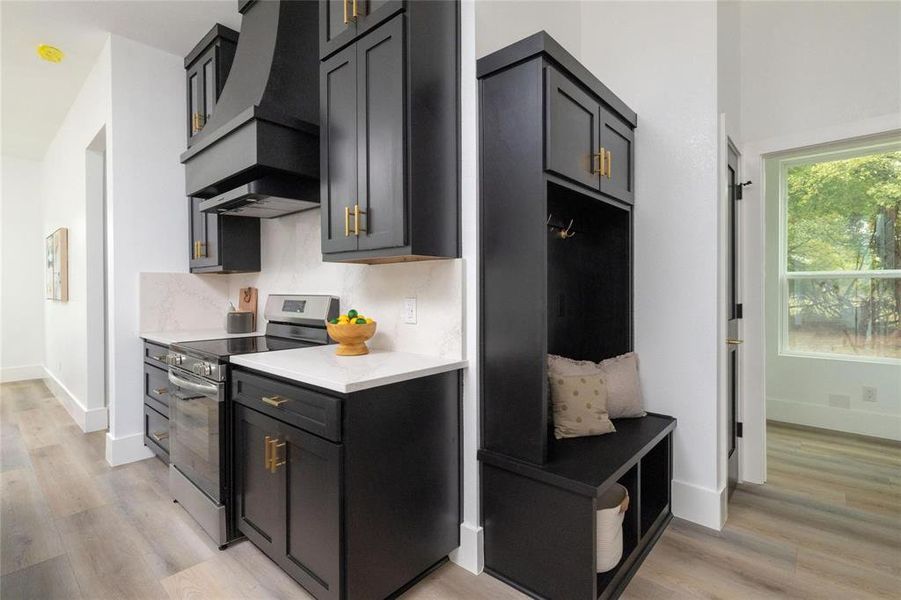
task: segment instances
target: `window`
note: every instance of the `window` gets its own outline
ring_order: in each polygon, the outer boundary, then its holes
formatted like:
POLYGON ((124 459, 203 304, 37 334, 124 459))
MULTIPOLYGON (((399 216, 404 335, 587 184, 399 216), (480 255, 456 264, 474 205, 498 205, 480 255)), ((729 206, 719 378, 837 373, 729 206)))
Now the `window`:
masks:
POLYGON ((782 292, 782 316, 781 349, 784 354, 842 355, 872 360, 899 360, 901 356, 901 220, 901 143, 894 143, 784 160, 781 164, 781 240, 780 281, 782 292))

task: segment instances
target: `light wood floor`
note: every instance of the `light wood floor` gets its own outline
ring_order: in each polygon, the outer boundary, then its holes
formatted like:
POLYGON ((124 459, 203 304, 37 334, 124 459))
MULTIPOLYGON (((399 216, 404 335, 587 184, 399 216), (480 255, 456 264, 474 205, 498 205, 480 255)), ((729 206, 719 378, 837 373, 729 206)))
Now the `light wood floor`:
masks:
MULTIPOLYGON (((0 503, 3 509, 0 518, 0 595, 4 599, 141 599, 310 598, 305 592, 248 542, 241 542, 220 553, 187 514, 166 495, 166 467, 155 458, 111 469, 104 460, 104 433, 83 434, 40 381, 3 384, 0 388, 0 503)), ((898 597, 901 586, 901 447, 894 445, 770 425, 769 482, 766 486, 742 486, 732 499, 729 522, 719 534, 676 520, 666 532, 624 594, 629 599, 686 598, 840 598, 898 597)), ((449 562, 407 593, 405 600, 524 598, 521 594, 487 575, 474 576, 449 562)))

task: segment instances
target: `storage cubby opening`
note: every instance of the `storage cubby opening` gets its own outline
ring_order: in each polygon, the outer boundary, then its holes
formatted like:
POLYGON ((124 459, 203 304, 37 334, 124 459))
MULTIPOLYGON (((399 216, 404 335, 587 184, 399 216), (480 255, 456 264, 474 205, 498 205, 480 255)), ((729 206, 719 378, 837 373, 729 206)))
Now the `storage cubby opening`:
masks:
POLYGON ((631 225, 631 214, 628 208, 613 205, 554 183, 548 183, 547 198, 548 231, 547 238, 548 352, 575 359, 598 361, 625 353, 632 349, 631 225), (568 228, 569 232, 565 238, 560 234, 568 228))
POLYGON ((663 512, 668 511, 670 500, 670 486, 668 438, 664 438, 640 460, 641 470, 640 476, 641 490, 641 501, 640 505, 641 519, 641 536, 645 536, 663 512))
POLYGON ((599 596, 603 596, 606 589, 620 573, 623 567, 637 547, 640 538, 638 509, 639 509, 638 491, 639 483, 639 466, 636 464, 619 479, 618 483, 628 490, 630 504, 624 518, 622 527, 623 537, 623 553, 619 563, 611 570, 597 574, 597 591, 599 596))

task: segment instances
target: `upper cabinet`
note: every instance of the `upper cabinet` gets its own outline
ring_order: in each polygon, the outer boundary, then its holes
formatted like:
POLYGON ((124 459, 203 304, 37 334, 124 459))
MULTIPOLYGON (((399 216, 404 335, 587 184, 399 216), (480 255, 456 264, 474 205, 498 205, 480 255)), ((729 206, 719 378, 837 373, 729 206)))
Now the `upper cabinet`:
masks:
POLYGON ((320 139, 322 227, 322 252, 325 260, 370 263, 396 262, 459 256, 458 111, 458 3, 450 1, 421 2, 330 0, 320 3, 320 48, 325 56, 320 69, 320 139))
POLYGON ((548 171, 616 199, 631 204, 634 199, 633 143, 634 135, 632 127, 593 95, 549 65, 546 69, 545 164, 548 171))
POLYGON ((187 146, 191 147, 194 136, 201 131, 212 114, 229 72, 234 57, 238 39, 238 32, 217 23, 185 58, 187 101, 187 146))
POLYGON ((320 5, 320 58, 325 58, 367 31, 381 23, 404 8, 404 0, 321 0, 320 5))

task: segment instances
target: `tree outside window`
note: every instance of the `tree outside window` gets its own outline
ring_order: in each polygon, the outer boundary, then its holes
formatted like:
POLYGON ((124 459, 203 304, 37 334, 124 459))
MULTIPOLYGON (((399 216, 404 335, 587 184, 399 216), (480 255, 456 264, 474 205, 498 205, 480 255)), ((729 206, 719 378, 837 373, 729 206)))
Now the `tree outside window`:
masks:
POLYGON ((879 147, 785 162, 782 169, 783 211, 783 248, 782 275, 784 308, 782 347, 787 352, 901 359, 901 222, 901 143, 879 147))

